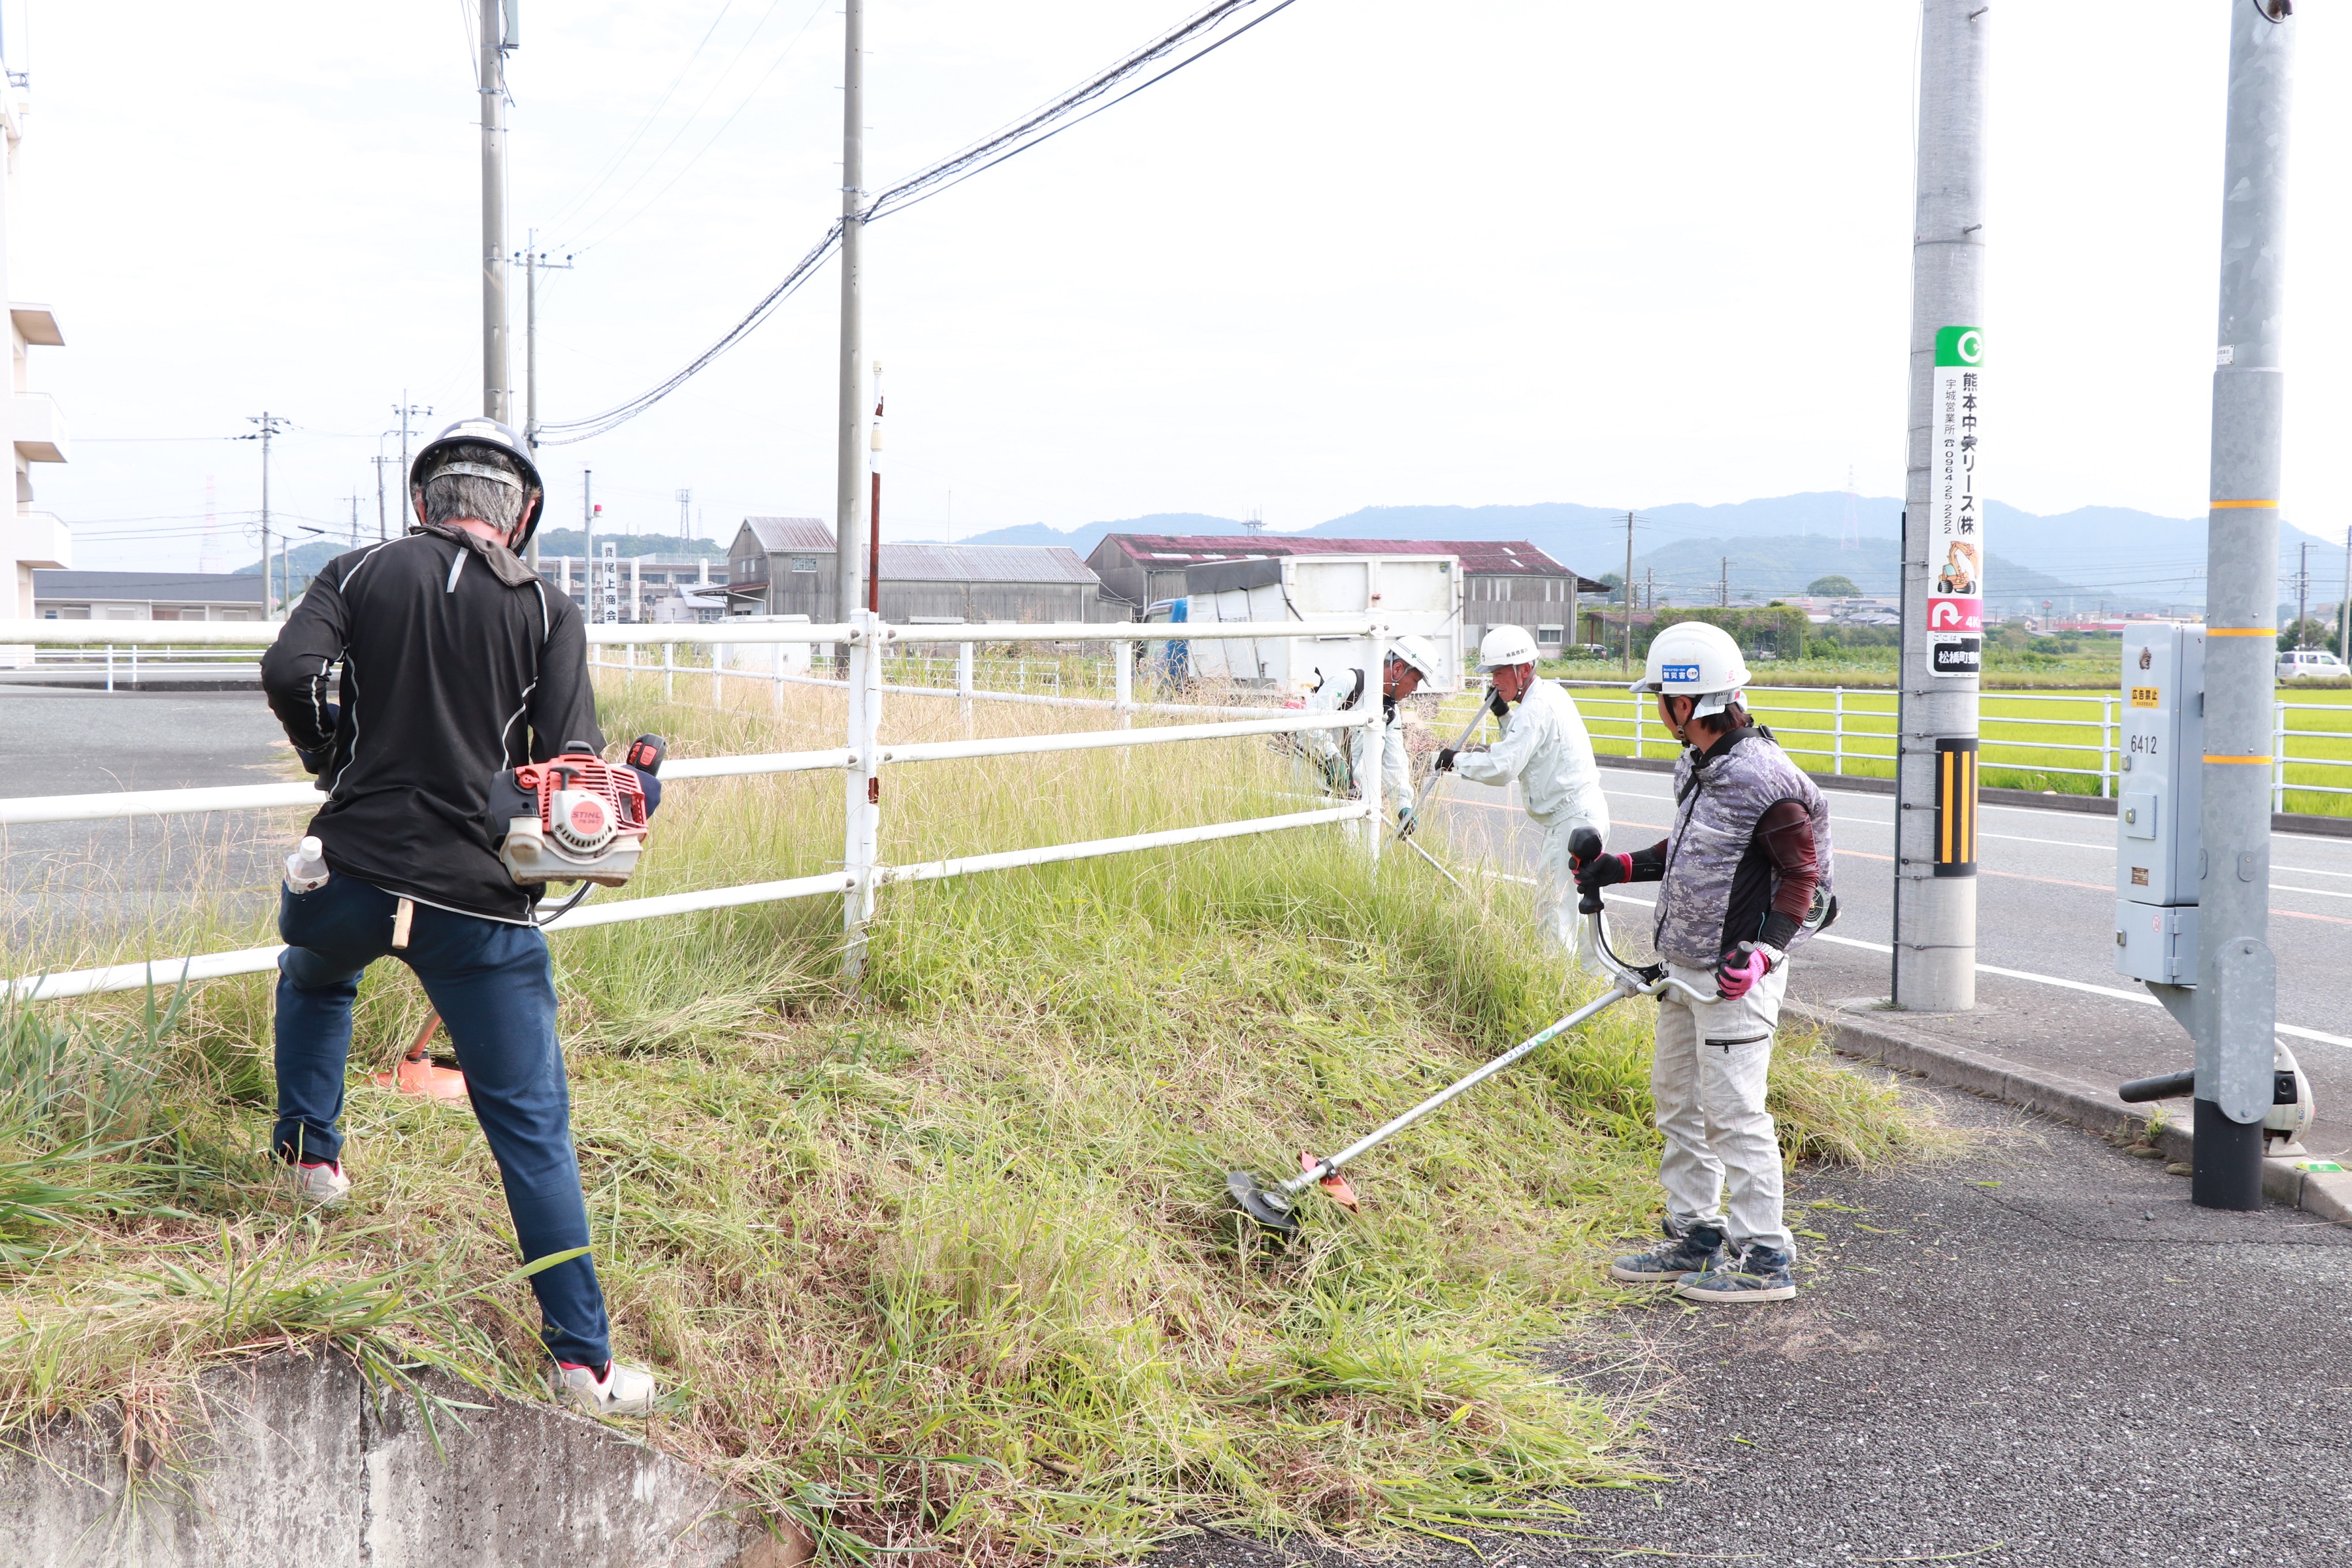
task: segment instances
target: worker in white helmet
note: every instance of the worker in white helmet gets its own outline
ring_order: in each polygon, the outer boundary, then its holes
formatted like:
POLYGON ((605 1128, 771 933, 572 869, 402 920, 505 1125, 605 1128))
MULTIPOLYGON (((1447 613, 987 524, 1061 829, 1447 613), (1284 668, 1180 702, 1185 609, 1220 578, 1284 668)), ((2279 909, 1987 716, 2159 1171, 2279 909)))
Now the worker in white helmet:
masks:
POLYGON ((1708 1303, 1767 1303, 1794 1296, 1795 1244, 1783 1212, 1782 1166, 1774 1119, 1766 1107, 1769 1068, 1792 950, 1835 918, 1829 812, 1823 795, 1742 706, 1748 672, 1738 645, 1721 628, 1696 621, 1664 627, 1650 647, 1644 678, 1631 689, 1655 700, 1658 718, 1685 748, 1675 767, 1674 822, 1665 838, 1632 853, 1598 853, 1579 879, 1591 890, 1623 882, 1658 881, 1654 948, 1679 986, 1660 994, 1652 1079, 1655 1120, 1664 1138, 1664 1246, 1615 1260, 1611 1276, 1624 1282, 1672 1284, 1684 1298, 1708 1303))
POLYGON ((1503 737, 1493 744, 1441 750, 1435 766, 1475 783, 1501 786, 1518 780, 1527 813, 1544 831, 1535 872, 1538 927, 1544 939, 1570 954, 1580 967, 1595 967, 1589 931, 1576 914, 1575 870, 1568 845, 1577 829, 1590 826, 1606 839, 1610 821, 1590 737, 1574 700, 1560 685, 1537 679, 1538 647, 1524 627, 1499 625, 1487 630, 1479 646, 1478 662, 1492 682, 1490 703, 1502 721, 1503 737))
MULTIPOLYGON (((1358 794, 1357 783, 1377 752, 1383 801, 1391 808, 1402 834, 1409 836, 1417 825, 1404 734, 1403 700, 1441 672, 1436 648, 1425 637, 1408 636, 1393 639, 1385 652, 1381 692, 1382 714, 1376 725, 1315 731, 1311 746, 1332 793, 1349 797, 1358 794), (1348 736, 1344 751, 1339 736, 1348 736)), ((1363 699, 1369 683, 1361 668, 1345 668, 1321 672, 1320 683, 1306 700, 1308 710, 1351 711, 1363 699)))

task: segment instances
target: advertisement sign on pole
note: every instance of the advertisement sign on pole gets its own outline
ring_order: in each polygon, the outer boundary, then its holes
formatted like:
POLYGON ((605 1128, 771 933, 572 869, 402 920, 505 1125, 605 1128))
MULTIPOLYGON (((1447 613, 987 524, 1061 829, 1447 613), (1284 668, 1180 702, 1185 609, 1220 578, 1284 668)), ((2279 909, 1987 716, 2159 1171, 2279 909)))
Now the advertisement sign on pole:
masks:
POLYGON ((1931 671, 1937 677, 1976 677, 1981 670, 1983 634, 1983 486, 1978 464, 1982 333, 1974 326, 1946 326, 1936 333, 1931 488, 1934 496, 1928 567, 1933 576, 1927 626, 1931 671))

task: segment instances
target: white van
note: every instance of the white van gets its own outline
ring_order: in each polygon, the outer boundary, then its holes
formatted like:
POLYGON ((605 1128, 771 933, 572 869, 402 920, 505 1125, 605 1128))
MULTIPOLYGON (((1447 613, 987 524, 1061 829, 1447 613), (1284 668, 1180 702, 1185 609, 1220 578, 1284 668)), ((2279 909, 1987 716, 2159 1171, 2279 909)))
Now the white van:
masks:
POLYGON ((2277 658, 2275 673, 2278 681, 2309 679, 2341 679, 2352 674, 2352 670, 2334 653, 2317 648, 2283 652, 2277 658))

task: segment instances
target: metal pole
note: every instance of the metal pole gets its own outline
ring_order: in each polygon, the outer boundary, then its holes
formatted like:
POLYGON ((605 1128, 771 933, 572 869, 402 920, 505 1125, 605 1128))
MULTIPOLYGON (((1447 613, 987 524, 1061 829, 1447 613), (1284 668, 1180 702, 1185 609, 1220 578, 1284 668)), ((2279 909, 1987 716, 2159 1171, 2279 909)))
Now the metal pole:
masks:
POLYGON ((270 542, 270 448, 275 422, 266 409, 261 420, 262 479, 261 484, 261 553, 265 590, 263 599, 264 619, 269 619, 274 603, 269 556, 270 542))
POLYGON ((855 981, 864 977, 866 933, 875 908, 875 889, 872 875, 877 853, 881 785, 877 752, 882 695, 882 636, 877 616, 862 607, 850 613, 855 639, 850 646, 851 674, 847 690, 847 748, 854 757, 846 772, 844 868, 856 881, 845 896, 843 969, 845 976, 855 981))
POLYGON ((1626 542, 1622 593, 1624 609, 1623 626, 1622 668, 1629 677, 1632 670, 1633 588, 1633 574, 1635 514, 1629 510, 1626 515, 1626 542))
POLYGON ((2279 485, 2283 438, 2283 246, 2294 23, 2281 0, 2236 0, 2231 7, 2216 366, 2213 384, 2200 846, 2204 868, 2200 892, 2193 1201, 2204 1207, 2257 1209, 2262 1203, 2262 1121, 2273 1103, 2276 971, 2267 938, 2279 485))
POLYGON ((2302 649, 2309 647, 2306 630, 2310 579, 2309 560, 2309 541, 2301 542, 2299 556, 2298 599, 2295 648, 2302 649))
POLYGON ((1904 810, 1897 815, 1895 906, 1900 931, 1894 957, 1894 991, 1906 1009, 1939 1012, 1974 1007, 1977 899, 1974 862, 1937 858, 1938 820, 1947 811, 1975 813, 1972 751, 1979 733, 1979 673, 1981 649, 1982 478, 1976 468, 1977 397, 1981 354, 1985 81, 1990 16, 1982 0, 1923 0, 1918 86, 1906 492, 1901 565, 1904 617, 1896 750, 1904 810), (1939 584, 1937 570, 1948 564, 1966 568, 1965 581, 1952 572, 1939 584))
POLYGON ((503 60, 506 42, 502 36, 501 0, 482 0, 479 8, 480 60, 478 90, 480 102, 482 227, 483 414, 503 423, 511 423, 503 233, 505 210, 505 142, 503 60))
POLYGON ((877 360, 873 366, 875 398, 869 450, 870 454, 869 542, 867 560, 867 607, 878 616, 881 610, 881 580, 879 556, 882 529, 881 510, 884 397, 882 388, 882 363, 877 360))
POLYGON ((1114 645, 1114 701, 1121 728, 1131 728, 1133 721, 1133 700, 1132 679, 1134 644, 1122 640, 1114 645))
MULTIPOLYGON (((843 165, 836 502, 836 615, 845 622, 853 607, 862 605, 860 515, 866 500, 861 434, 864 407, 861 283, 863 225, 863 42, 864 0, 845 0, 844 149, 843 165)), ((839 649, 840 674, 850 673, 850 649, 839 649)))
POLYGON ((601 618, 597 589, 598 579, 593 536, 593 468, 583 468, 583 521, 584 623, 594 624, 601 618))

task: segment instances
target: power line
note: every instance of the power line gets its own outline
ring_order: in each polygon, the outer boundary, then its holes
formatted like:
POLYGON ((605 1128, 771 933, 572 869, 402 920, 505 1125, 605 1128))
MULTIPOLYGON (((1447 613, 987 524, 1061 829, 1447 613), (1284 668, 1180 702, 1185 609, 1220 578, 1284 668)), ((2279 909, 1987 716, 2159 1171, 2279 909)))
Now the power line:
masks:
MULTIPOLYGON (((860 221, 868 221, 910 205, 1000 163, 1160 81, 1296 3, 1289 0, 1220 0, 1174 29, 1134 51, 1054 100, 988 137, 886 189, 870 202, 860 221), (1268 7, 1244 26, 1196 48, 1173 64, 1071 120, 1070 115, 1156 63, 1193 45, 1241 15, 1262 6, 1268 7)), ((844 221, 836 218, 821 239, 783 279, 712 346, 662 384, 605 412, 579 421, 551 423, 541 426, 541 446, 572 444, 610 431, 663 400, 764 321, 839 246, 844 221)))
POLYGON ((545 222, 551 227, 579 209, 594 195, 613 175, 654 124, 685 79, 732 6, 733 0, 725 0, 714 20, 655 106, 623 147, 586 185, 545 222))

